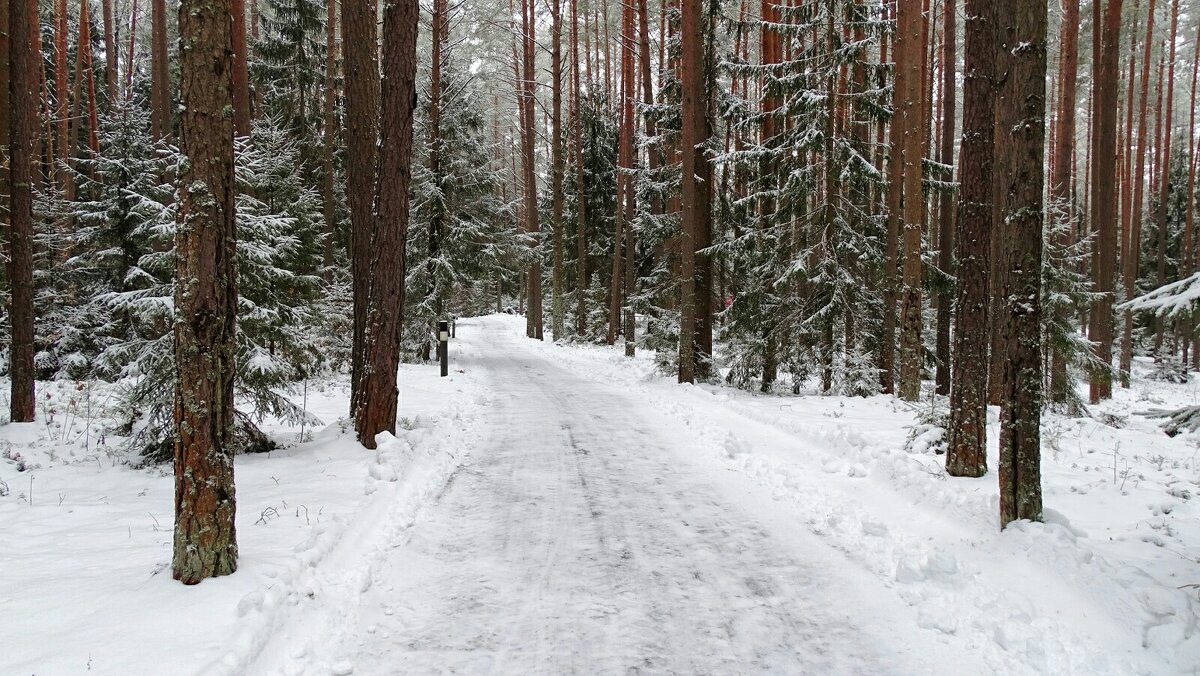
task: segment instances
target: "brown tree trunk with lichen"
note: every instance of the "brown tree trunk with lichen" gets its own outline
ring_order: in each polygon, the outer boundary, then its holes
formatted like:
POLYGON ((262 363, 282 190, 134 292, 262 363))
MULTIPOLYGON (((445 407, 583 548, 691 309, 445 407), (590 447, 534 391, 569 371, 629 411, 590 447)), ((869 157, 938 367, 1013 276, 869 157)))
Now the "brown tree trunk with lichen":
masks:
POLYGON ((378 131, 380 86, 376 0, 342 0, 342 41, 344 50, 346 126, 345 132, 347 159, 346 194, 351 220, 350 253, 353 315, 350 413, 357 416, 365 346, 367 308, 370 285, 371 236, 374 226, 373 205, 378 131))
POLYGON ((388 0, 384 10, 383 27, 384 41, 381 64, 385 76, 380 89, 380 136, 375 185, 376 217, 371 239, 370 288, 366 326, 365 352, 356 421, 359 440, 367 448, 376 448, 376 435, 382 432, 395 432, 398 406, 397 370, 399 366, 404 295, 406 236, 409 214, 409 187, 411 176, 411 156, 416 95, 415 82, 419 4, 411 0, 388 0))
POLYGON ((35 418, 33 264, 33 188, 36 138, 37 62, 39 57, 33 39, 37 24, 36 3, 19 0, 8 0, 7 12, 8 26, 7 44, 8 92, 7 126, 8 150, 9 226, 7 230, 8 280, 10 288, 9 318, 11 334, 9 358, 10 396, 10 421, 15 422, 32 422, 35 418))
POLYGON ((925 199, 923 195, 922 172, 925 133, 922 76, 924 57, 922 34, 921 8, 919 0, 899 0, 897 16, 897 62, 899 107, 898 112, 902 119, 902 135, 892 141, 902 144, 903 171, 902 186, 891 186, 891 190, 902 190, 903 263, 900 329, 900 375, 897 395, 902 399, 913 402, 919 397, 923 356, 922 329, 922 267, 921 254, 925 199))
POLYGON ((233 451, 235 332, 237 293, 235 255, 235 202, 233 120, 226 112, 233 103, 230 78, 232 43, 229 0, 182 0, 179 10, 181 83, 182 87, 181 150, 190 160, 181 167, 178 218, 176 237, 175 338, 176 375, 174 416, 175 452, 175 512, 173 578, 193 585, 206 578, 230 574, 237 569, 233 451))

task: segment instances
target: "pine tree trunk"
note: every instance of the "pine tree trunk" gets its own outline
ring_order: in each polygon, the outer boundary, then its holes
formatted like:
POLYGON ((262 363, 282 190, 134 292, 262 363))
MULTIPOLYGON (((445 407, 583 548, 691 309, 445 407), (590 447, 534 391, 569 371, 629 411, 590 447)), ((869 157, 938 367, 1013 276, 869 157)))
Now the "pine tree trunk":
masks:
MULTIPOLYGON (((898 316, 897 311, 899 248, 902 215, 903 153, 904 126, 906 119, 900 112, 904 105, 903 97, 906 90, 904 81, 908 75, 906 69, 899 67, 903 57, 899 53, 899 36, 893 37, 892 52, 896 65, 893 82, 892 117, 888 133, 886 188, 885 200, 887 217, 885 255, 882 277, 883 316, 879 350, 881 392, 885 394, 895 393, 895 354, 898 316)), ((894 21, 896 9, 894 5, 886 5, 885 10, 894 21)), ((881 54, 888 45, 884 43, 881 47, 881 54)))
MULTIPOLYGON (((334 160, 337 140, 336 120, 335 116, 337 47, 336 37, 337 27, 336 1, 331 0, 327 1, 326 31, 326 64, 324 89, 322 179, 322 192, 324 231, 323 254, 323 279, 327 285, 333 281, 334 271, 334 251, 336 236, 336 218, 334 160)), ((245 104, 249 106, 249 93, 247 88, 245 104)), ((245 123, 249 125, 249 112, 247 108, 245 123)), ((243 4, 245 0, 234 0, 243 4)))
POLYGON ((993 184, 995 85, 996 11, 991 0, 965 0, 963 127, 959 158, 959 184, 955 241, 958 279, 950 403, 949 440, 946 457, 946 470, 949 475, 977 477, 986 473, 987 384, 989 368, 989 303, 993 184))
POLYGON ((373 204, 380 101, 380 84, 376 0, 342 0, 342 41, 344 49, 347 165, 346 192, 351 221, 350 252, 353 305, 353 345, 351 353, 351 413, 357 416, 365 350, 367 308, 372 272, 370 268, 372 246, 371 235, 374 228, 373 204))
POLYGON ((562 0, 551 0, 550 7, 552 18, 551 52, 552 102, 551 124, 552 128, 551 149, 551 213, 553 236, 552 299, 552 333, 556 341, 564 337, 565 331, 564 269, 563 230, 565 226, 563 189, 564 175, 564 151, 562 127, 562 88, 563 84, 562 43, 562 0))
MULTIPOLYGON (((138 0, 132 0, 132 3, 129 22, 129 39, 126 63, 126 73, 124 89, 126 99, 132 98, 132 90, 133 70, 135 39, 137 35, 138 0)), ((153 106, 153 99, 150 104, 153 106)))
MULTIPOLYGON (((1198 268, 1196 256, 1197 246, 1197 236, 1195 224, 1197 159, 1196 130, 1197 87, 1200 76, 1200 23, 1196 30, 1196 40, 1194 44, 1189 115, 1187 129, 1189 146, 1188 151, 1188 171, 1187 188, 1185 194, 1185 209, 1184 250, 1180 256, 1180 268, 1181 278, 1189 275, 1198 268)), ((1193 359, 1200 359, 1200 354, 1193 348, 1193 359)))
MULTIPOLYGON (((1146 164, 1146 153, 1149 142, 1147 126, 1147 114, 1156 0, 1150 0, 1149 5, 1140 84, 1137 143, 1132 170, 1133 191, 1132 214, 1130 225, 1123 242, 1122 270, 1123 291, 1126 299, 1134 298, 1139 266, 1145 180, 1146 164)), ((1132 358, 1132 312, 1126 309, 1123 313, 1123 336, 1120 358, 1120 374, 1122 387, 1129 387, 1129 374, 1132 358)))
POLYGON ((69 179, 69 173, 66 168, 69 157, 70 144, 69 140, 70 126, 68 59, 67 45, 68 41, 68 0, 55 0, 55 28, 54 32, 55 52, 54 66, 55 98, 56 144, 55 163, 52 172, 59 187, 64 189, 69 179))
POLYGON ((380 91, 380 139, 375 194, 378 217, 371 237, 370 286, 366 332, 365 354, 356 423, 360 442, 368 449, 376 448, 376 435, 385 431, 395 434, 398 405, 397 371, 399 366, 404 295, 406 236, 409 214, 409 191, 414 114, 416 99, 415 78, 419 4, 412 0, 387 0, 383 20, 384 43, 381 63, 384 77, 380 91))
POLYGON ((35 155, 37 83, 37 63, 40 56, 34 45, 33 36, 37 27, 36 4, 20 0, 8 0, 8 124, 9 194, 8 263, 7 272, 10 289, 10 314, 11 340, 9 357, 10 397, 10 421, 15 422, 33 422, 35 415, 34 376, 33 231, 33 183, 35 155))
POLYGON ((618 203, 618 210, 624 213, 617 217, 625 221, 622 228, 624 248, 623 270, 624 276, 621 298, 623 336, 626 357, 634 357, 634 324, 635 318, 630 299, 634 292, 636 260, 634 225, 636 210, 635 184, 632 172, 635 168, 634 137, 637 121, 634 110, 634 99, 636 95, 636 78, 634 65, 636 42, 634 9, 632 0, 623 0, 622 5, 621 58, 621 124, 618 157, 618 166, 623 169, 623 204, 618 203))
POLYGON ((102 0, 102 12, 105 52, 105 92, 107 104, 111 109, 118 96, 117 82, 118 74, 118 50, 115 33, 113 6, 113 0, 102 0))
MULTIPOLYGON (((1176 56, 1176 41, 1178 33, 1179 0, 1171 0, 1171 25, 1168 35, 1168 50, 1165 100, 1161 104, 1164 111, 1163 133, 1160 137, 1162 150, 1159 172, 1160 181, 1157 220, 1158 232, 1156 270, 1157 275, 1156 286, 1161 288, 1166 282, 1167 242, 1168 236, 1167 207, 1171 190, 1170 173, 1173 132, 1174 91, 1176 56)), ((1156 315, 1153 349, 1156 358, 1161 357, 1160 353, 1163 341, 1163 318, 1156 315)), ((1194 55, 1193 59, 1200 59, 1200 55, 1194 55)))
POLYGON ((587 295, 588 281, 587 258, 587 238, 586 191, 583 154, 583 130, 580 86, 580 56, 578 13, 578 0, 570 0, 571 4, 572 99, 572 121, 574 133, 574 142, 576 177, 576 207, 577 215, 576 232, 577 261, 575 290, 577 295, 576 333, 581 338, 587 335, 587 295))
POLYGON ((171 90, 169 69, 166 9, 166 0, 151 0, 151 124, 152 136, 156 139, 169 139, 171 135, 171 90))
POLYGON ((707 117, 707 96, 703 61, 705 34, 703 19, 703 4, 701 0, 681 0, 680 36, 681 68, 680 75, 681 97, 681 147, 682 163, 681 186, 682 215, 680 245, 681 271, 681 289, 678 382, 693 382, 702 369, 699 363, 706 357, 697 351, 701 306, 708 301, 700 278, 702 265, 698 253, 708 232, 710 220, 707 186, 702 183, 708 158, 700 145, 707 140, 709 133, 707 117))
POLYGON ((1111 369, 1113 334, 1113 294, 1117 243, 1116 220, 1116 167, 1117 86, 1122 0, 1108 0, 1105 9, 1100 51, 1096 55, 1092 145, 1091 228, 1096 233, 1093 258, 1094 290, 1101 295, 1094 303, 1089 325, 1089 337, 1095 344, 1095 356, 1104 366, 1091 374, 1089 397, 1092 404, 1112 397, 1112 376, 1111 369))
POLYGON ((924 57, 920 0, 899 0, 897 27, 897 70, 906 72, 901 81, 901 108, 897 111, 903 119, 902 134, 903 168, 902 192, 903 202, 903 284, 901 298, 901 336, 899 397, 907 401, 919 399, 923 356, 922 328, 922 231, 925 201, 922 183, 922 163, 924 156, 924 93, 922 89, 924 57))
POLYGON ((1003 217, 1009 228, 1007 260, 1010 266, 1002 291, 1009 332, 1004 353, 992 356, 1005 362, 1005 396, 1001 406, 999 459, 1000 521, 1002 527, 1017 519, 1042 520, 1042 501, 1040 467, 1040 426, 1042 402, 1041 306, 1041 271, 1043 246, 1045 131, 1048 9, 1046 0, 1013 0, 1000 44, 1011 45, 1008 70, 997 104, 997 123, 1002 141, 1008 144, 1004 166, 999 169, 1004 192, 996 197, 1003 201, 1003 217))
MULTIPOLYGON (((234 127, 236 136, 249 137, 251 133, 251 117, 249 88, 245 0, 231 0, 232 20, 233 68, 232 75, 234 127)), ((328 5, 335 5, 334 0, 329 0, 328 5)))
MULTIPOLYGON (((538 218, 535 148, 536 144, 535 119, 535 94, 536 72, 535 68, 536 26, 536 14, 533 0, 522 0, 523 49, 522 88, 521 104, 524 111, 522 121, 524 128, 522 151, 522 168, 524 179, 524 214, 525 232, 531 237, 531 247, 536 248, 540 228, 538 218)), ((542 272, 540 260, 536 258, 528 270, 527 288, 529 308, 527 315, 527 337, 543 340, 542 289, 541 282, 542 272)))
MULTIPOLYGON (((1060 39, 1063 57, 1059 70, 1059 78, 1062 84, 1061 99, 1056 121, 1050 187, 1051 198, 1058 206, 1074 212, 1071 188, 1072 164, 1075 151, 1076 117, 1075 112, 1079 49, 1078 51, 1080 5, 1079 0, 1063 0, 1063 15, 1060 39)), ((1049 395, 1052 402, 1062 404, 1070 398, 1073 385, 1068 378, 1066 356, 1056 347, 1052 353, 1049 395)), ((1065 246, 1070 244, 1072 235, 1064 230, 1058 245, 1065 246)), ((1058 308, 1056 320, 1063 323, 1067 320, 1065 308, 1058 308)))
MULTIPOLYGON (((956 0, 946 0, 943 15, 942 87, 941 131, 939 161, 945 165, 953 165, 957 89, 956 82, 957 61, 956 40, 956 0)), ((935 375, 936 391, 939 395, 949 395, 951 386, 950 371, 950 328, 952 308, 952 291, 947 287, 938 296, 936 352, 938 362, 935 375)), ((939 208, 940 222, 938 227, 939 243, 938 267, 944 273, 952 276, 954 272, 953 249, 954 217, 953 194, 946 192, 941 195, 939 208)))
POLYGON ((181 151, 191 161, 183 163, 180 176, 178 226, 176 235, 175 352, 177 371, 174 414, 175 432, 175 513, 173 578, 191 585, 206 578, 231 574, 237 569, 234 473, 232 435, 234 407, 235 345, 237 290, 233 121, 227 113, 233 103, 230 78, 232 43, 229 0, 182 0, 179 10, 181 45, 179 64, 182 88, 181 151))

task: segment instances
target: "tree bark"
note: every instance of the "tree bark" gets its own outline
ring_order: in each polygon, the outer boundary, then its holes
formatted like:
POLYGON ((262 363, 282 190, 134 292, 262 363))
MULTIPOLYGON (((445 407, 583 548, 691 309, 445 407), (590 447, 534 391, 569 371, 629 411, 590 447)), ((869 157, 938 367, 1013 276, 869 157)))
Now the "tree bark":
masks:
POLYGON ((583 148, 584 143, 581 105, 580 58, 578 15, 578 0, 570 0, 571 4, 572 97, 572 118, 575 156, 577 229, 576 242, 577 251, 576 286, 577 301, 576 333, 581 338, 587 335, 587 290, 589 282, 587 264, 587 237, 586 190, 584 169, 583 148))
POLYGON ((11 381, 10 400, 10 421, 15 422, 32 422, 35 418, 33 264, 33 185, 37 121, 35 107, 37 100, 37 62, 40 57, 32 39, 37 28, 36 4, 20 0, 8 0, 8 129, 9 185, 8 272, 10 291, 10 318, 11 336, 9 375, 11 381))
MULTIPOLYGON (((536 138, 535 125, 535 46, 536 14, 533 0, 521 0, 523 34, 522 73, 522 89, 521 104, 524 114, 522 121, 525 133, 522 138, 522 168, 524 179, 524 219, 525 231, 531 238, 530 246, 536 249, 539 230, 535 157, 536 138)), ((536 258, 528 270, 528 287, 527 337, 543 340, 542 291, 541 281, 542 272, 540 259, 536 258)))
POLYGON ((708 302, 707 290, 702 277, 704 264, 699 253, 709 235, 711 219, 707 178, 709 160, 703 146, 710 134, 704 71, 705 27, 703 20, 703 2, 699 0, 681 0, 680 38, 681 66, 681 148, 682 162, 681 185, 682 218, 680 243, 681 273, 681 309, 678 381, 692 383, 699 374, 704 374, 706 367, 701 364, 709 357, 697 349, 703 340, 700 336, 703 308, 708 302))
MULTIPOLYGON (((888 133, 886 194, 885 199, 887 215, 885 257, 882 275, 883 317, 879 351, 881 392, 885 394, 894 393, 896 384, 895 363, 896 336, 898 319, 897 312, 899 249, 902 213, 902 186, 904 177, 903 160, 903 143, 905 118, 901 113, 904 104, 903 97, 906 91, 904 80, 908 77, 907 70, 901 67, 900 39, 897 34, 892 40, 893 59, 896 65, 893 82, 892 117, 888 133)), ((895 5, 888 5, 885 9, 894 20, 896 10, 895 5)), ((884 50, 889 46, 885 42, 880 49, 884 50)))
MULTIPOLYGON (((634 223, 636 212, 635 180, 632 173, 636 167, 634 144, 634 136, 637 125, 637 118, 634 111, 634 101, 636 94, 636 79, 634 63, 637 38, 635 31, 635 12, 632 0, 625 0, 622 4, 622 26, 621 43, 622 75, 621 113, 622 125, 618 154, 618 165, 628 170, 624 177, 624 210, 623 221, 624 258, 623 262, 624 276, 623 291, 621 296, 623 336, 626 356, 633 357, 635 353, 634 332, 635 315, 630 301, 636 281, 636 257, 634 223)), ((623 208, 618 203, 618 212, 623 208)))
POLYGON ((237 569, 232 431, 234 410, 235 340, 237 292, 233 121, 227 110, 233 105, 230 76, 232 47, 230 0, 182 0, 179 9, 181 87, 182 91, 181 146, 188 160, 181 168, 176 246, 175 327, 175 356, 177 368, 174 415, 175 431, 175 512, 173 578, 193 585, 206 578, 230 574, 237 569))
POLYGON ((1090 220, 1092 229, 1096 234, 1093 258, 1094 290, 1101 295, 1094 303, 1089 324, 1089 337, 1095 344, 1095 356, 1105 366, 1094 371, 1090 377, 1089 398, 1093 405, 1111 397, 1112 379, 1111 366, 1113 334, 1113 301, 1115 262, 1117 244, 1116 221, 1116 167, 1117 77, 1120 37, 1122 0, 1108 0, 1105 9, 1100 51, 1095 55, 1095 91, 1093 104, 1092 173, 1090 220))
POLYGON ((102 0, 102 13, 105 49, 105 92, 107 104, 111 109, 118 96, 117 82, 118 64, 118 48, 115 33, 113 6, 113 0, 102 0))
POLYGON ((397 371, 399 365, 404 294, 406 236, 409 214, 409 191, 414 112, 416 100, 415 78, 419 3, 415 0, 387 0, 383 21, 384 41, 381 63, 385 76, 380 91, 380 140, 376 174, 376 218, 371 240, 370 287, 360 401, 356 419, 360 443, 370 449, 376 448, 376 435, 382 432, 395 433, 398 404, 397 371))
POLYGON ((70 132, 69 84, 68 55, 67 49, 68 41, 68 17, 67 0, 55 0, 55 25, 54 36, 55 48, 54 71, 55 90, 56 152, 54 156, 56 165, 52 170, 59 187, 65 190, 69 177, 67 166, 71 144, 69 140, 70 132))
POLYGON ((350 250, 353 312, 353 345, 351 355, 351 413, 357 415, 365 349, 367 308, 370 286, 371 237, 374 227, 373 204, 380 101, 380 86, 376 0, 342 0, 342 40, 344 49, 347 165, 346 191, 351 220, 350 250))
POLYGON ((1009 35, 1000 42, 1011 46, 1007 76, 1001 88, 997 108, 997 126, 1009 147, 1001 174, 1003 182, 1003 217, 1009 228, 1007 261, 1010 267, 1001 291, 1009 330, 1004 355, 992 355, 1005 361, 1005 396, 1001 406, 999 455, 1000 527, 1018 519, 1041 520, 1040 429, 1042 401, 1041 306, 1041 271, 1043 246, 1045 131, 1048 13, 1046 0, 1015 0, 1010 6, 1010 23, 999 27, 1009 35))
MULTIPOLYGON (((231 0, 232 22, 233 67, 232 74, 234 126, 235 134, 240 137, 249 137, 251 133, 251 116, 248 71, 247 36, 245 0, 231 0)), ((335 0, 327 0, 330 7, 329 14, 333 13, 332 6, 336 5, 335 0)))
MULTIPOLYGON (((1075 113, 1079 54, 1078 46, 1080 11, 1079 0, 1063 0, 1062 30, 1060 36, 1063 58, 1059 70, 1059 78, 1063 84, 1055 127, 1055 141, 1053 145, 1053 161, 1049 191, 1053 202, 1057 202, 1059 207, 1074 210, 1071 187, 1073 173, 1072 164, 1075 151, 1076 117, 1075 113)), ((1054 349, 1051 359, 1051 367, 1049 395, 1053 403, 1064 403, 1070 398, 1072 385, 1068 377, 1066 358, 1059 349, 1054 349)), ((1070 243, 1073 234, 1065 231, 1061 235, 1059 245, 1064 246, 1070 243)), ((1065 309, 1059 308, 1057 320, 1061 322, 1066 320, 1065 309)))
MULTIPOLYGON (((1156 286, 1161 288, 1166 282, 1166 274, 1168 227, 1168 203, 1171 189, 1170 174, 1173 132, 1174 90, 1176 59, 1176 43, 1178 32, 1179 0, 1171 0, 1171 26, 1168 33, 1168 49, 1165 99, 1162 103, 1163 117, 1163 133, 1160 137, 1162 150, 1159 171, 1160 182, 1157 209, 1157 236, 1156 286)), ((1153 350, 1157 359, 1160 355, 1163 339, 1163 320, 1161 316, 1156 316, 1153 350)), ((1193 55, 1194 60, 1200 59, 1200 55, 1193 55)))
POLYGON ((986 447, 988 357, 990 342, 989 321, 994 142, 996 11, 991 0, 965 0, 965 16, 963 118, 955 241, 958 279, 950 403, 949 441, 946 458, 947 473, 953 476, 981 477, 987 470, 986 447))
POLYGON ((551 149, 551 215, 553 235, 552 292, 552 333, 555 340, 563 339, 565 331, 564 271, 563 230, 565 226, 563 189, 564 177, 564 151, 562 127, 562 96, 563 76, 562 53, 562 0, 550 0, 550 9, 552 16, 551 54, 552 102, 551 124, 552 128, 551 149))
POLYGON ((171 90, 169 69, 166 9, 166 0, 151 0, 151 124, 152 136, 156 139, 169 139, 171 135, 171 90))
MULTIPOLYGON (((954 149, 957 87, 956 0, 946 0, 943 13, 942 88, 941 131, 939 161, 945 165, 954 165, 954 149)), ((938 362, 935 375, 936 391, 939 395, 949 395, 951 386, 950 371, 950 329, 952 310, 952 291, 947 287, 938 296, 936 352, 938 362)), ((954 217, 953 195, 947 191, 941 195, 939 208, 940 222, 938 227, 939 243, 938 266, 944 274, 952 275, 954 271, 953 249, 954 217)))
POLYGON ((903 261, 901 321, 900 380, 898 394, 901 399, 912 401, 919 399, 923 356, 922 328, 922 231, 925 201, 922 183, 922 163, 924 156, 924 93, 922 89, 924 57, 920 0, 899 0, 897 17, 897 72, 904 71, 904 77, 900 78, 901 106, 898 112, 902 119, 902 138, 892 140, 902 142, 903 162, 902 196, 903 200, 903 261))
MULTIPOLYGON (((337 60, 337 45, 336 41, 337 25, 336 0, 327 0, 326 49, 326 61, 324 89, 322 179, 322 192, 324 231, 323 254, 323 278, 326 284, 333 282, 334 268, 334 249, 336 237, 336 218, 334 160, 337 141, 337 132, 335 115, 337 60)), ((247 109, 245 123, 249 125, 249 92, 247 87, 245 92, 247 109)), ((239 3, 245 0, 234 0, 239 3)))

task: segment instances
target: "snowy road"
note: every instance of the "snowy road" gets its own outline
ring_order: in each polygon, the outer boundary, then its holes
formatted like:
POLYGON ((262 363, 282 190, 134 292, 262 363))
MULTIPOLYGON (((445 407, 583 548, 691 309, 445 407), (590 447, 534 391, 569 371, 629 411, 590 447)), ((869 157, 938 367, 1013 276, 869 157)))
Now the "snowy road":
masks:
POLYGON ((874 577, 803 529, 802 520, 739 476, 703 465, 689 455, 693 434, 613 385, 600 384, 554 364, 504 322, 494 318, 460 323, 459 338, 471 347, 454 367, 483 370, 495 396, 477 447, 439 497, 373 575, 373 586, 363 595, 356 629, 329 651, 337 670, 362 674, 423 673, 980 673, 976 657, 909 627, 911 610, 874 577))

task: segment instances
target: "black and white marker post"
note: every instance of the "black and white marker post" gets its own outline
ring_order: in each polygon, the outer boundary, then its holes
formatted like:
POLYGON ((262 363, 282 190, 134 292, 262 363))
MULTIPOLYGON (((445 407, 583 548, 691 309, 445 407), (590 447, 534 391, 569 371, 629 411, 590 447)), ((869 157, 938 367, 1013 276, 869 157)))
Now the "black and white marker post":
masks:
POLYGON ((448 374, 448 340, 450 336, 449 331, 449 322, 443 320, 438 322, 438 352, 440 363, 440 376, 445 378, 448 374))

